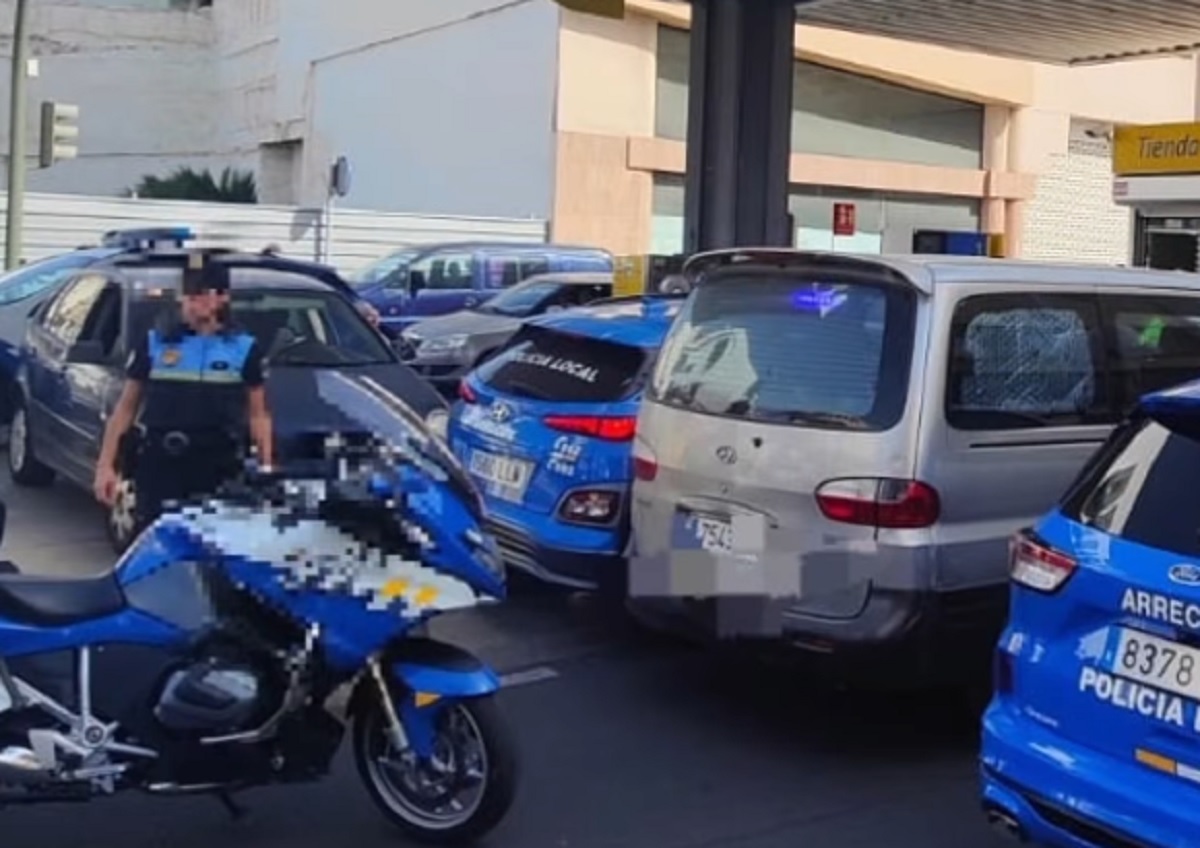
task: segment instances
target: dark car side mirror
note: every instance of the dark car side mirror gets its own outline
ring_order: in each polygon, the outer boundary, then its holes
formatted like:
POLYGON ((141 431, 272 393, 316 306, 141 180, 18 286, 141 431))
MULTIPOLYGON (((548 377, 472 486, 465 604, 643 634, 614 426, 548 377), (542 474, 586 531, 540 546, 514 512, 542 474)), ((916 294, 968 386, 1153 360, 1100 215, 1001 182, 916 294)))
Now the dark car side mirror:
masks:
POLYGON ((66 362, 70 364, 93 365, 105 364, 107 360, 104 345, 99 341, 89 340, 76 343, 69 348, 66 357, 66 362))
POLYGON ((409 287, 410 293, 414 295, 426 287, 426 281, 424 272, 416 270, 409 273, 409 287))

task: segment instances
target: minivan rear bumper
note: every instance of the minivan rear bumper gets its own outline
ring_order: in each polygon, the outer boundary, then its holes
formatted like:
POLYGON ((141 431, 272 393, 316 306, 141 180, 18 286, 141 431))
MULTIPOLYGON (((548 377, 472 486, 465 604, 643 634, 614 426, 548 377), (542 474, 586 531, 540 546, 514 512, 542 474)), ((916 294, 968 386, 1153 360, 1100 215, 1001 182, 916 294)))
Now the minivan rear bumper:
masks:
POLYGON ((1195 833, 1200 827, 1200 789, 1137 764, 1132 757, 1120 760, 1066 740, 1021 713, 1011 698, 995 701, 985 714, 981 762, 983 807, 988 814, 998 812, 1017 823, 1023 836, 1032 843, 1061 848, 1160 848, 1181 844, 1181 835, 1195 833), (1064 758, 1070 758, 1070 768, 1063 767, 1064 758))
POLYGON ((832 672, 849 677, 868 677, 879 683, 896 674, 903 681, 923 684, 959 680, 989 669, 991 652, 1004 626, 1008 597, 1007 583, 993 586, 944 592, 884 590, 873 586, 859 614, 848 618, 824 618, 798 612, 791 601, 762 598, 638 598, 628 601, 632 613, 653 627, 695 637, 718 640, 726 635, 803 652, 828 663, 832 672), (746 622, 778 620, 778 630, 754 632, 744 627, 746 622))

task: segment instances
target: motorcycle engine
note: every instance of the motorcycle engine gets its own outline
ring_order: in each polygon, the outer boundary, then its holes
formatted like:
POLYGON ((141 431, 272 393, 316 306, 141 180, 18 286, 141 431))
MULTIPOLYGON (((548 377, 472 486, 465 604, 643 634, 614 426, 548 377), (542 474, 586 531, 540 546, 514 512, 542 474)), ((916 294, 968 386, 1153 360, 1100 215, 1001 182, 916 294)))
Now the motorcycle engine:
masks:
POLYGON ((268 688, 257 670, 248 663, 210 658, 173 673, 167 680, 154 711, 155 717, 165 727, 174 731, 215 734, 234 733, 251 729, 264 721, 269 708, 266 697, 268 688))

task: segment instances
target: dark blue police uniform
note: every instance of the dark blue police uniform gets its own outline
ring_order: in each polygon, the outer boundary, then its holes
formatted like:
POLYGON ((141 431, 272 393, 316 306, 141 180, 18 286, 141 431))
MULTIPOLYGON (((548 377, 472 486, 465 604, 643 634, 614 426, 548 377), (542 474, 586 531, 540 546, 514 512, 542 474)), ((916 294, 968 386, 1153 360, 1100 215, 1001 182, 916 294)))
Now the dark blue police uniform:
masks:
POLYGON ((253 335, 233 329, 210 335, 198 334, 182 323, 166 331, 151 330, 141 346, 131 353, 126 376, 143 384, 141 423, 144 431, 134 474, 139 520, 147 523, 158 516, 166 504, 191 500, 211 493, 239 471, 240 451, 247 428, 246 389, 263 385, 265 378, 262 352, 253 335))

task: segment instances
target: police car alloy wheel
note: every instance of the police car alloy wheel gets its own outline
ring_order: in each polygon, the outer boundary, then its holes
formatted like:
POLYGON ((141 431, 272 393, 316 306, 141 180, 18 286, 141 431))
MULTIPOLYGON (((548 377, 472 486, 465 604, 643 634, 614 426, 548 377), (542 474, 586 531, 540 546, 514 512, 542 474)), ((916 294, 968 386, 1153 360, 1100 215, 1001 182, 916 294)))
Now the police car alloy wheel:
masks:
POLYGON ((132 540, 136 529, 136 492, 132 481, 122 479, 119 483, 114 501, 108 515, 108 527, 110 539, 115 550, 119 553, 123 553, 132 540))
POLYGON ((23 405, 15 408, 11 424, 8 451, 8 460, 10 475, 14 482, 23 486, 44 486, 50 484, 54 477, 53 471, 38 461, 33 448, 26 410, 23 405))

